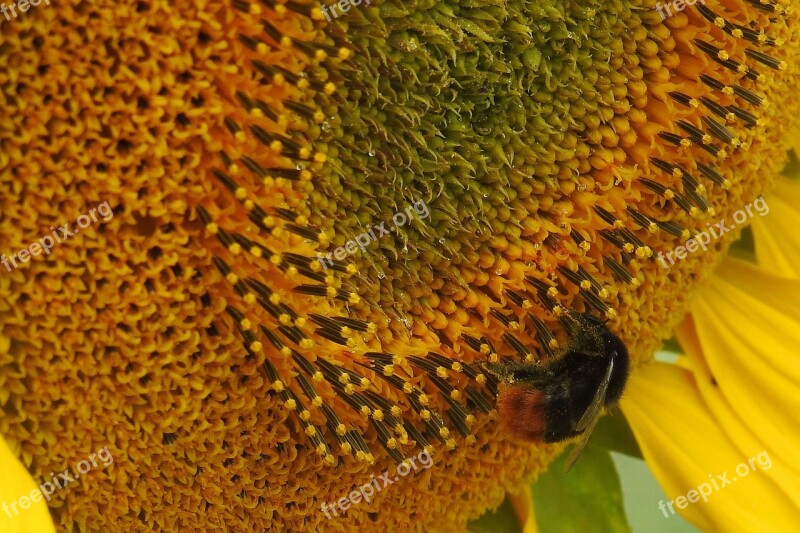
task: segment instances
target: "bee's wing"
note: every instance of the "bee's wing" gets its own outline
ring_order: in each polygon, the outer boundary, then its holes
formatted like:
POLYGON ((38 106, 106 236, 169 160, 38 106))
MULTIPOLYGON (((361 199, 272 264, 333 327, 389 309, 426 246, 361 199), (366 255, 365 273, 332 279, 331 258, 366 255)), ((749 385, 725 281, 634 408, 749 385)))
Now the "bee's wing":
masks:
POLYGON ((613 369, 614 361, 615 360, 611 359, 606 372, 591 403, 578 422, 575 427, 575 431, 582 431, 581 439, 575 445, 571 451, 566 463, 566 471, 570 470, 576 461, 580 453, 586 445, 590 437, 591 433, 599 418, 600 412, 605 402, 606 395, 613 369))

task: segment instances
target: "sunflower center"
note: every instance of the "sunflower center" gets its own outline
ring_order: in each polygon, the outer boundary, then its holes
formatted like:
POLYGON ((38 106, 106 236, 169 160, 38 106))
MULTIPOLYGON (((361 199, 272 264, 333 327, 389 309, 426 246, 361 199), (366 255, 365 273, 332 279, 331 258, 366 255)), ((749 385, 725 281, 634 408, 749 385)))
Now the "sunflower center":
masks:
MULTIPOLYGON (((642 73, 636 51, 644 32, 628 7, 552 2, 499 2, 492 6, 466 7, 454 2, 436 3, 423 9, 382 5, 383 39, 354 12, 334 21, 358 47, 351 60, 354 74, 342 86, 347 99, 337 102, 337 113, 321 131, 319 141, 333 148, 336 161, 311 197, 327 207, 322 211, 310 204, 310 221, 333 234, 332 242, 321 254, 354 266, 363 281, 355 287, 365 302, 356 313, 367 317, 379 309, 400 328, 417 318, 439 329, 451 320, 463 325, 471 319, 462 310, 477 307, 483 298, 480 288, 493 283, 521 282, 521 272, 541 255, 537 247, 552 234, 569 235, 568 219, 586 219, 588 207, 575 204, 569 193, 594 189, 594 171, 623 154, 608 151, 620 142, 609 123, 629 132, 625 115, 630 109, 628 84, 641 83, 642 73)), ((602 184, 611 181, 607 175, 599 176, 602 184)))

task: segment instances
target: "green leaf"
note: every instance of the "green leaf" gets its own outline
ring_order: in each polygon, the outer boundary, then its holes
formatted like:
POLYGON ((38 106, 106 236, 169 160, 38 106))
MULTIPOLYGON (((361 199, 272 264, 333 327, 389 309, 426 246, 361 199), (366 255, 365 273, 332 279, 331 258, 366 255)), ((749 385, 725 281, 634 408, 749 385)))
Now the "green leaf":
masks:
POLYGON ((641 459, 643 458, 641 451, 631 429, 621 411, 615 409, 607 415, 603 417, 598 421, 597 425, 592 434, 588 444, 589 447, 595 447, 624 454, 633 457, 641 459))
POLYGON ((470 533, 519 533, 523 530, 519 523, 513 508, 507 497, 496 511, 486 513, 478 519, 469 523, 467 528, 470 533))
POLYGON ((736 242, 732 243, 727 254, 735 258, 755 264, 756 262, 754 237, 751 227, 747 226, 742 229, 741 236, 736 242))
POLYGON ((782 174, 790 178, 795 180, 800 179, 800 159, 798 159, 798 153, 791 149, 788 153, 788 161, 786 166, 782 172, 782 174))
POLYGON ((662 350, 670 352, 677 354, 682 354, 684 353, 682 348, 675 337, 671 338, 663 342, 662 350))
POLYGON ((578 461, 568 474, 563 470, 567 454, 562 454, 537 481, 532 488, 534 500, 534 509, 540 531, 547 533, 569 533, 585 531, 601 531, 605 533, 630 533, 630 529, 623 506, 623 498, 619 477, 609 451, 596 447, 587 447, 578 461))

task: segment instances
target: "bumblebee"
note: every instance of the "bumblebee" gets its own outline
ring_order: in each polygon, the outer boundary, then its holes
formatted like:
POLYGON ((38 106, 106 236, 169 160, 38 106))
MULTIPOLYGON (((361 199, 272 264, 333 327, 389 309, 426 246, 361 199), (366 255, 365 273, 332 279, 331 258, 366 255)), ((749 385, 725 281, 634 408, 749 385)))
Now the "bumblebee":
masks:
POLYGON ((622 395, 629 373, 629 356, 625 344, 599 319, 587 313, 571 313, 566 321, 569 337, 565 345, 554 357, 539 363, 502 362, 483 366, 501 381, 498 399, 498 408, 503 425, 517 436, 535 442, 556 443, 578 436, 582 437, 566 462, 569 470, 586 443, 603 409, 616 403, 622 395))

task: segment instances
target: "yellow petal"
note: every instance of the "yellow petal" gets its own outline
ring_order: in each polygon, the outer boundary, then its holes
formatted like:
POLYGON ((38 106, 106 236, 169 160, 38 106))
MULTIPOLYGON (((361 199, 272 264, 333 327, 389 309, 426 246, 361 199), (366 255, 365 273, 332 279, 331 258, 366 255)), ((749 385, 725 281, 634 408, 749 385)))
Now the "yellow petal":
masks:
MULTIPOLYGON (((699 347, 687 342, 685 348, 698 364, 701 355, 727 403, 731 405, 741 420, 752 429, 761 441, 769 443, 778 460, 800 476, 800 428, 798 422, 800 413, 800 281, 783 278, 767 273, 754 265, 729 258, 722 263, 715 277, 698 294, 691 308, 699 347)), ((686 330, 680 329, 678 340, 686 343, 686 330)))
MULTIPOLYGON (((738 409, 727 401, 719 384, 711 373, 707 363, 703 357, 702 350, 698 334, 691 315, 680 325, 677 332, 682 346, 688 355, 681 358, 687 361, 692 371, 703 401, 723 432, 731 438, 743 454, 750 450, 759 449, 765 451, 765 457, 778 462, 787 468, 776 469, 772 474, 779 486, 785 488, 800 487, 800 477, 796 471, 797 461, 790 457, 787 462, 782 456, 781 441, 775 442, 764 437, 758 420, 750 420, 742 418, 738 409)), ((800 507, 800 492, 791 489, 785 492, 799 509, 800 507)))
POLYGON ((518 520, 522 527, 522 533, 538 533, 538 529, 533 503, 533 496, 530 484, 526 484, 522 490, 518 493, 509 493, 508 496, 510 502, 513 507, 518 520))
POLYGON ((647 462, 671 501, 653 502, 656 511, 671 517, 670 506, 704 531, 791 531, 800 520, 800 510, 780 487, 775 475, 785 467, 777 461, 768 469, 760 467, 759 456, 764 450, 754 449, 742 452, 722 430, 703 402, 692 372, 674 365, 654 362, 640 369, 631 379, 622 406, 647 462), (700 495, 701 489, 706 495, 706 502, 700 495), (754 466, 748 464, 752 457, 754 466))
POLYGON ((765 216, 759 217, 754 217, 752 227, 754 236, 756 257, 759 266, 771 273, 794 279, 800 279, 800 234, 797 230, 800 226, 800 181, 779 177, 774 188, 765 199, 769 209, 765 216))
POLYGON ((41 498, 41 493, 24 467, 17 459, 3 438, 0 436, 0 531, 4 533, 47 533, 55 531, 45 500, 41 498), (39 501, 31 500, 38 497, 39 501))

